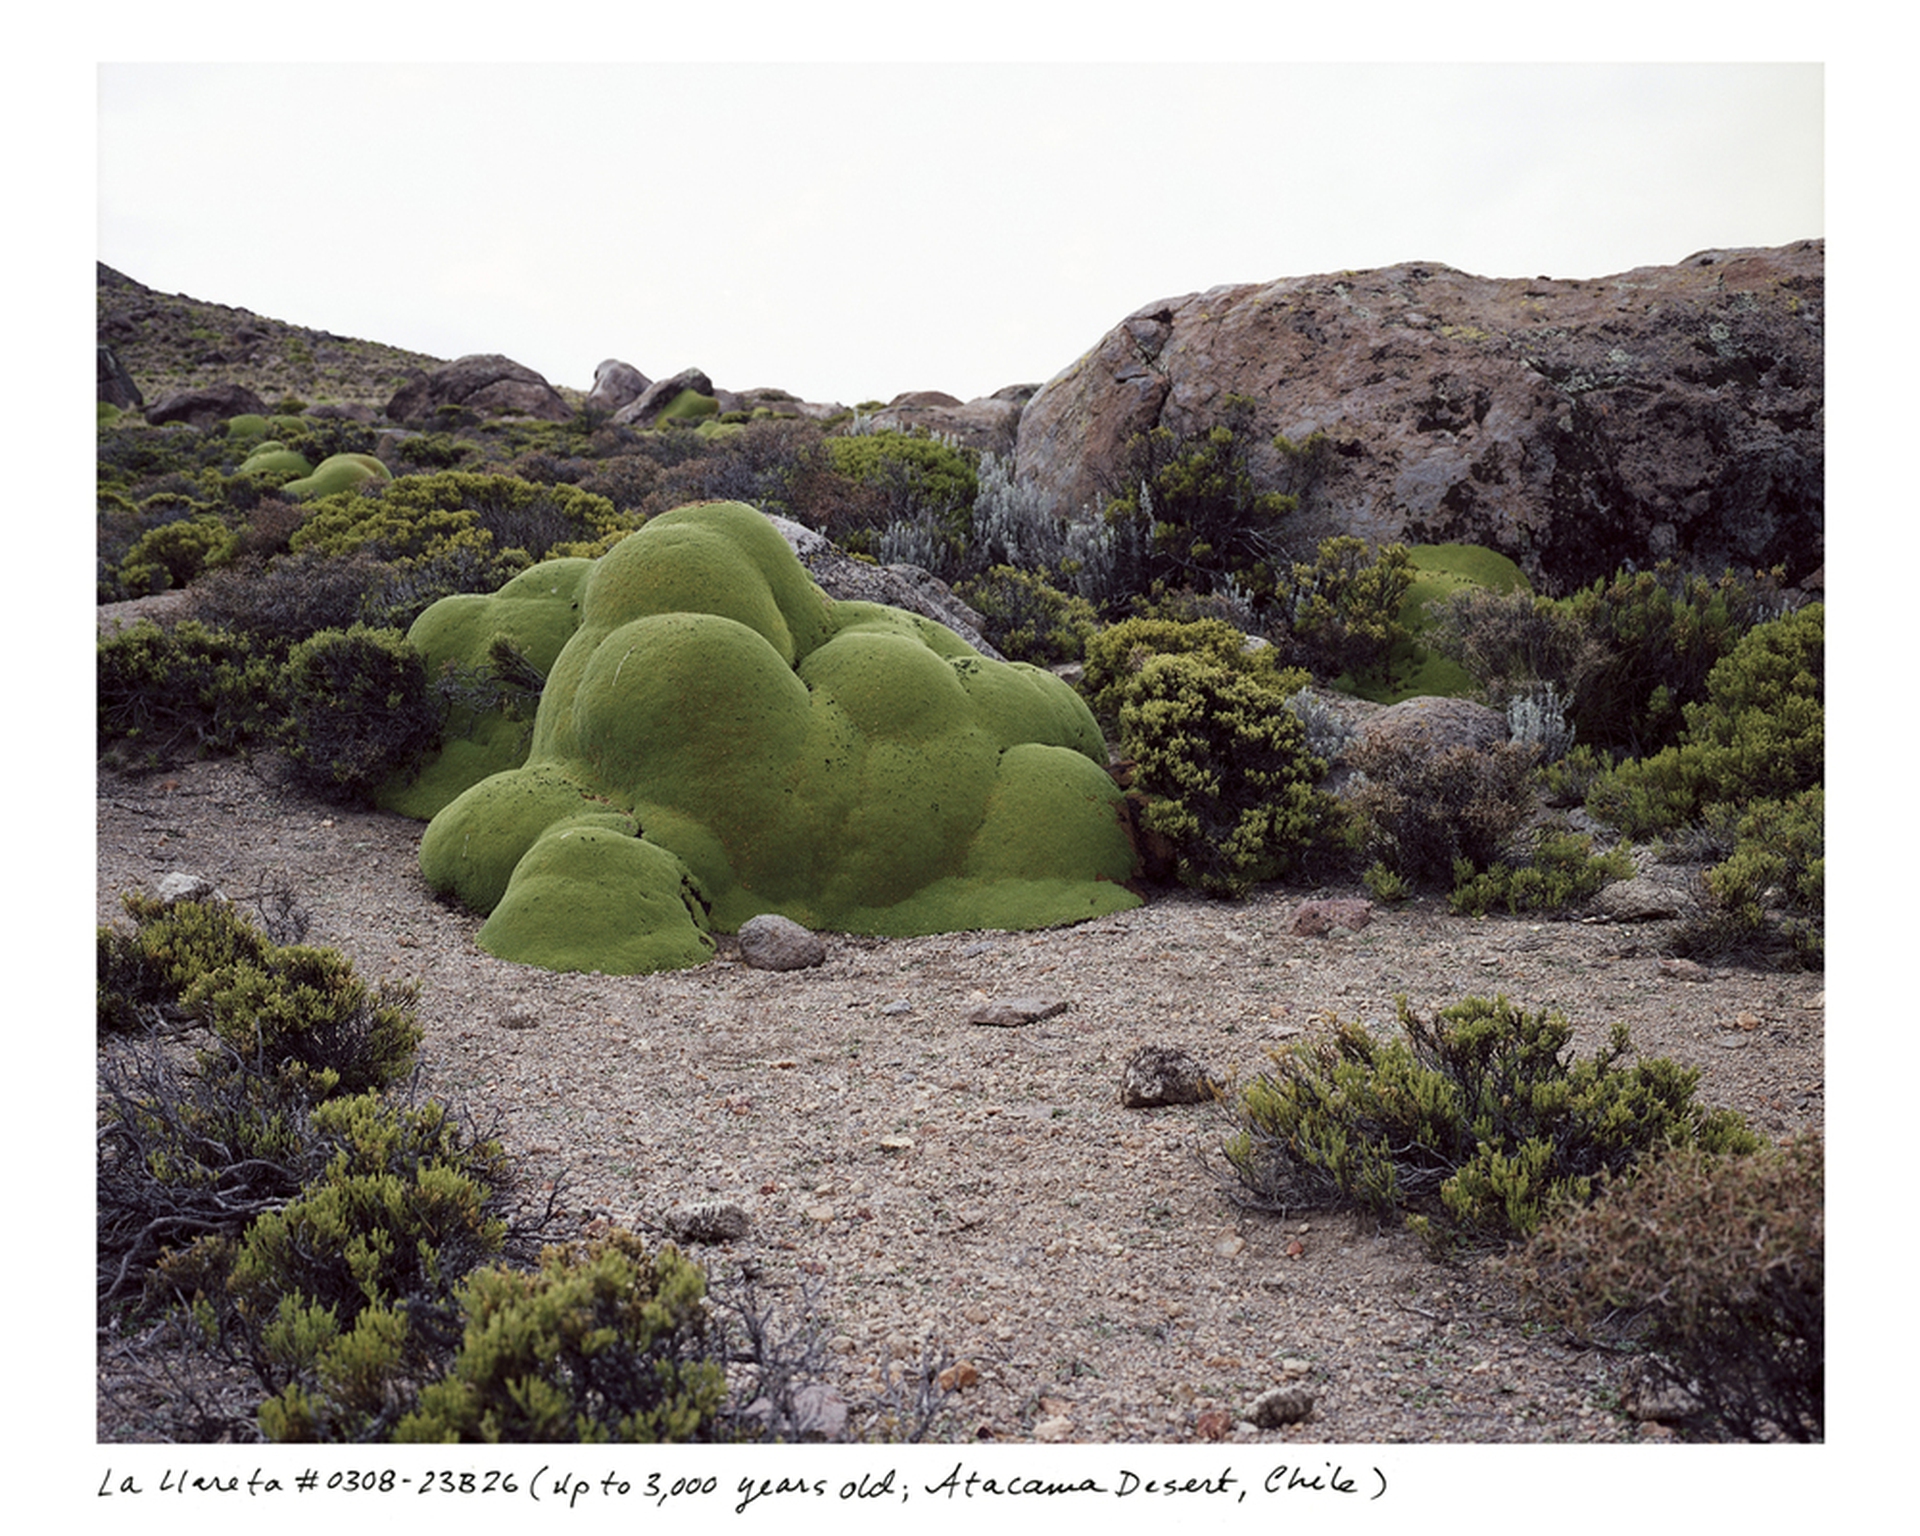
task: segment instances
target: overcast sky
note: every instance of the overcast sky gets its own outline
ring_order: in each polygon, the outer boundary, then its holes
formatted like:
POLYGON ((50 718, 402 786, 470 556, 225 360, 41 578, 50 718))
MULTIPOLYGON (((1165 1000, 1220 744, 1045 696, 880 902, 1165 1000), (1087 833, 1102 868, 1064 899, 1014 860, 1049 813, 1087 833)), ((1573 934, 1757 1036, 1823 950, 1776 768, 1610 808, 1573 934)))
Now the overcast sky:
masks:
POLYGON ((133 63, 99 69, 98 258, 148 286, 442 356, 502 352, 560 384, 585 387, 602 358, 621 357, 655 378, 698 365, 724 388, 769 385, 848 404, 928 387, 968 398, 1061 371, 1133 308, 1208 287, 1422 259, 1485 275, 1589 277, 1678 260, 1701 248, 1778 244, 1823 234, 1823 70, 1812 64, 1001 64, 341 65, 133 63))

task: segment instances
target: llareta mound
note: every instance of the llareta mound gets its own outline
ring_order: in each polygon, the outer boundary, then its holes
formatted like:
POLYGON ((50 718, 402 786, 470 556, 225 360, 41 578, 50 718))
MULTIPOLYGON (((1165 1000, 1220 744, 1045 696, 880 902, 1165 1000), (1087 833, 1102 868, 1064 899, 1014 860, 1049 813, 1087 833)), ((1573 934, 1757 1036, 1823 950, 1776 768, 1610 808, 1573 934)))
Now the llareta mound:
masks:
MULTIPOLYGON (((764 516, 742 503, 707 503, 660 515, 580 573, 546 584, 531 571, 491 601, 524 632, 533 610, 508 605, 552 603, 561 625, 578 616, 546 679, 525 764, 475 782, 434 815, 421 844, 421 867, 432 886, 489 915, 478 940, 491 954, 547 968, 629 974, 701 963, 714 950, 710 930, 730 931, 755 914, 780 913, 813 928, 886 935, 1049 926, 1137 905, 1124 884, 1135 863, 1100 732, 1084 702, 1058 678, 1031 666, 985 660, 939 624, 889 607, 827 599, 764 516)), ((468 613, 457 628, 475 636, 488 627, 484 613, 468 613)))

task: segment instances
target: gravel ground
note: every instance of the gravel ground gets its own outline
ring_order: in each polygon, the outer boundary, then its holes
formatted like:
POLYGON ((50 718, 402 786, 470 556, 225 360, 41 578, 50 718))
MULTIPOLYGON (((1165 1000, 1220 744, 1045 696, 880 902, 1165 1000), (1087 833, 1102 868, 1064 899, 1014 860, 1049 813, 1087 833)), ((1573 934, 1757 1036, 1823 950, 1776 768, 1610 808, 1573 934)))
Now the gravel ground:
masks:
MULTIPOLYGON (((261 770, 215 761, 144 779, 102 775, 98 788, 99 919, 117 916, 119 894, 180 870, 210 877, 233 899, 289 890, 311 918, 307 941, 342 949, 368 978, 418 981, 427 1089, 501 1121, 507 1145, 563 1187, 570 1216, 657 1231, 702 1202, 731 1201, 749 1216, 746 1236, 693 1249, 718 1273, 754 1268, 767 1296, 794 1318, 810 1307, 842 1396, 855 1410, 928 1361, 954 1370, 933 1438, 955 1442, 1569 1442, 1639 1440, 1669 1431, 1630 1412, 1622 1362, 1530 1325, 1481 1268, 1436 1265, 1407 1234, 1346 1215, 1253 1212, 1235 1204, 1217 1152, 1227 1124, 1214 1106, 1125 1109, 1118 1092, 1126 1060, 1141 1046, 1179 1047, 1222 1074, 1257 1072, 1270 1049, 1339 1017, 1388 1024, 1400 993, 1424 1011, 1478 992, 1566 1013, 1584 1055, 1623 1020, 1639 1050, 1699 1067, 1703 1101, 1737 1108, 1770 1137, 1823 1123, 1823 977, 1672 966, 1642 926, 1455 917, 1431 899, 1377 911, 1358 933, 1299 938, 1290 919, 1305 897, 1363 892, 1268 889, 1237 905, 1178 895, 1075 929, 876 940, 830 936, 824 965, 790 973, 748 968, 732 944, 699 970, 637 978, 550 974, 494 960, 473 943, 479 920, 434 901, 416 872, 417 823, 329 808, 282 790, 261 770), (1067 1005, 1055 1015, 1012 1029, 967 1022, 980 1003, 1029 996, 1067 1005), (1303 1423, 1256 1430, 1245 1415, 1274 1386, 1300 1387, 1313 1403, 1303 1423)), ((143 1438, 139 1411, 103 1355, 101 1439, 143 1438)))

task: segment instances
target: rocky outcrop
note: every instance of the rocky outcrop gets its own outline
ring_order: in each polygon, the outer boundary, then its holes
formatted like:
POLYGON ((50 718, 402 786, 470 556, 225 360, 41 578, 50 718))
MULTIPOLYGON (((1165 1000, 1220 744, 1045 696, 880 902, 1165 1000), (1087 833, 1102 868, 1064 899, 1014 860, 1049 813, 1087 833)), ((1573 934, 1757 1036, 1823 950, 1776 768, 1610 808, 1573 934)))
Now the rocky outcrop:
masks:
POLYGON ((123 409, 138 409, 144 404, 141 392, 111 346, 97 344, 97 402, 123 409))
POLYGON ((389 419, 409 425, 431 425, 435 413, 444 406, 457 406, 486 416, 527 416, 542 420, 561 421, 572 418, 573 410, 539 373, 498 354, 468 355, 413 379, 390 399, 385 410, 389 419))
POLYGON ((630 364, 617 359, 608 359, 600 363, 595 371, 593 384, 586 397, 585 404, 589 411, 615 413, 640 397, 652 383, 641 371, 630 364))
POLYGON ((711 379, 699 368, 688 368, 671 377, 651 383, 635 398, 616 412, 613 419, 616 424, 645 427, 652 425, 667 408, 684 393, 689 392, 715 398, 716 391, 711 379))
POLYGON ((175 391, 145 410, 145 419, 152 425, 186 423, 205 428, 243 414, 265 414, 267 407, 257 394, 241 385, 225 383, 201 388, 175 391))
POLYGON ((832 598, 879 603, 921 614, 951 629, 982 655, 994 660, 1006 659, 981 634, 982 616, 953 594, 948 585, 919 567, 903 565, 881 566, 847 556, 820 533, 784 517, 768 517, 816 583, 832 598))
POLYGON ((873 415, 872 425, 879 430, 919 431, 950 436, 966 447, 1005 454, 1013 449, 1023 408, 1040 386, 1030 384, 1009 386, 987 396, 964 402, 940 391, 917 391, 901 394, 873 415))
POLYGON ((1824 241, 1775 248, 1703 251, 1679 263, 1586 280, 1483 278, 1430 263, 1223 287, 1143 306, 1026 403, 1018 426, 1017 475, 1071 515, 1113 489, 1129 438, 1158 425, 1186 433, 1214 424, 1229 394, 1252 398, 1253 470, 1262 487, 1301 495, 1293 523, 1303 547, 1332 532, 1352 532, 1376 541, 1479 543, 1509 554, 1546 590, 1561 590, 1634 562, 1671 556, 1705 568, 1786 566, 1795 581, 1823 563, 1824 241), (1276 435, 1304 445, 1319 436, 1318 451, 1292 456, 1273 446, 1276 435))

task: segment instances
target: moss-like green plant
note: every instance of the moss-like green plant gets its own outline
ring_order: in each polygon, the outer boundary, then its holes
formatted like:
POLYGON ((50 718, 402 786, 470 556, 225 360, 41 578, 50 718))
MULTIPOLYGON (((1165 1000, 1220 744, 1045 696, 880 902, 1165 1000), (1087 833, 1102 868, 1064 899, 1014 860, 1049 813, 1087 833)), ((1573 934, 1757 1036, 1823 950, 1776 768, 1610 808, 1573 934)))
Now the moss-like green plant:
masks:
MULTIPOLYGON (((526 766, 478 782, 436 814, 422 842, 422 867, 433 886, 490 915, 479 941, 501 957, 569 969, 592 964, 570 933, 645 934, 640 955, 613 943, 597 969, 653 968, 662 949, 682 964, 704 957, 703 923, 728 931, 759 912, 780 912, 813 927, 895 934, 990 926, 1033 928, 1135 905, 1124 885, 1134 863, 1097 725, 1071 688, 1035 667, 986 661, 940 625, 895 609, 826 599, 764 516, 740 503, 706 503, 661 515, 601 557, 578 591, 578 623, 548 673, 526 766)), ((569 609, 576 598, 556 591, 545 600, 569 609)))
POLYGON ((258 476, 271 484, 282 485, 291 480, 302 480, 313 475, 315 468, 304 455, 276 440, 263 441, 241 462, 237 473, 258 476))
POLYGON ((325 497, 357 490, 367 485, 391 480, 391 474, 382 461, 373 455, 356 453, 344 453, 328 456, 306 477, 286 482, 279 488, 282 495, 300 499, 325 497))
POLYGON ((1425 641, 1431 612, 1465 592, 1484 589, 1495 593, 1525 592, 1526 578, 1514 561, 1480 545, 1417 545, 1407 549, 1404 575, 1410 577, 1403 589, 1393 636, 1377 673, 1344 678, 1343 685, 1359 696, 1387 704, 1418 696, 1466 696, 1475 690, 1475 681, 1459 663, 1425 641))
POLYGON ((1704 1110, 1693 1099, 1699 1073, 1661 1057, 1622 1065, 1631 1048, 1624 1026, 1615 1026, 1608 1048, 1585 1060, 1570 1060, 1571 1024, 1555 1012, 1529 1013, 1500 998, 1469 997, 1425 1019, 1399 1000, 1402 1037, 1379 1038, 1360 1024, 1336 1021, 1333 1033, 1276 1052, 1272 1070, 1251 1080, 1237 1096, 1241 1128, 1226 1142, 1226 1157, 1256 1201, 1280 1207, 1351 1203, 1385 1214, 1401 1214, 1440 1253, 1457 1246, 1490 1246, 1533 1233, 1550 1211, 1591 1198, 1601 1177, 1620 1174, 1648 1155, 1683 1146, 1714 1153, 1754 1151, 1761 1144, 1736 1113, 1704 1110))

